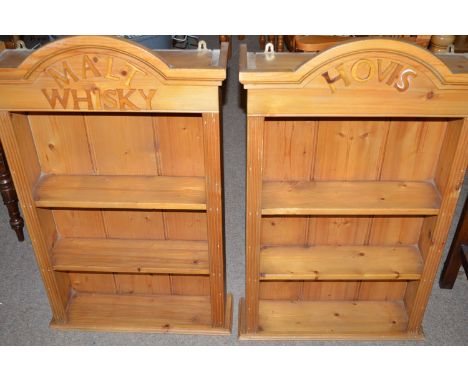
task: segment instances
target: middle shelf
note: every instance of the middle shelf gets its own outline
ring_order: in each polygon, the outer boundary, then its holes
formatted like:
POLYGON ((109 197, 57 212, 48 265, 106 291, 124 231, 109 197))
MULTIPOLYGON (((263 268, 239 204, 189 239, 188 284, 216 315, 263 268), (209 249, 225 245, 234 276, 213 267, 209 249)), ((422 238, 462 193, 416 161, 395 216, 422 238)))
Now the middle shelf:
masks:
POLYGON ((262 215, 398 215, 437 215, 440 207, 440 195, 433 183, 420 181, 263 181, 262 210, 262 215))
POLYGON ((423 263, 421 255, 417 246, 329 246, 289 246, 267 247, 262 248, 260 252, 260 280, 415 280, 419 279, 423 268, 423 263))
POLYGON ((208 244, 204 241, 143 240, 117 239, 97 239, 63 238, 56 242, 52 251, 53 268, 57 271, 94 272, 141 273, 166 273, 189 274, 209 274, 208 244))
POLYGON ((34 196, 36 207, 55 208, 93 208, 126 209, 158 209, 181 210, 206 210, 205 177, 135 176, 82 175, 43 175, 35 186, 34 196))

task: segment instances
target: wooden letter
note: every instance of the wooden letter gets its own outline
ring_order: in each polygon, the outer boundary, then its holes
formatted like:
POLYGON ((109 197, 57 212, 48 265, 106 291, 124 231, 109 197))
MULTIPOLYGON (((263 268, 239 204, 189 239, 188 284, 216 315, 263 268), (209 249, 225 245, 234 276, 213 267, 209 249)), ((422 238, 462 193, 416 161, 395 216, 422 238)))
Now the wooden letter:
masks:
POLYGON ((405 69, 400 75, 399 81, 395 83, 394 87, 399 91, 402 92, 408 89, 410 82, 410 77, 414 77, 413 78, 417 76, 417 74, 414 70, 410 69, 405 69))
POLYGON ((330 78, 328 71, 322 74, 327 83, 330 87, 330 88, 333 93, 337 90, 333 84, 339 80, 343 80, 345 84, 345 86, 349 86, 350 82, 348 78, 342 65, 342 63, 335 68, 338 71, 339 75, 333 78, 330 78))
POLYGON ((116 89, 118 98, 119 106, 120 110, 139 110, 139 108, 128 99, 135 91, 135 89, 129 89, 127 93, 125 94, 123 93, 125 89, 116 89))
POLYGON ((135 66, 128 62, 127 61, 127 66, 131 69, 126 81, 125 80, 125 85, 128 86, 129 86, 133 78, 137 72, 143 73, 145 75, 147 74, 135 66))
POLYGON ((107 69, 106 73, 105 78, 113 80, 117 80, 121 79, 119 77, 112 74, 113 62, 113 57, 110 57, 109 55, 107 62, 107 69))
POLYGON ((378 64, 378 76, 379 82, 380 82, 384 81, 387 76, 389 76, 386 82, 387 85, 392 85, 397 78, 403 66, 394 62, 391 62, 383 71, 382 60, 380 59, 377 60, 378 64))
POLYGON ((118 105, 116 97, 116 91, 114 90, 105 90, 102 95, 102 98, 105 110, 114 110, 118 109, 118 105))
POLYGON ((361 59, 353 64, 351 71, 352 76, 356 81, 360 82, 364 82, 368 80, 373 75, 375 71, 375 67, 373 62, 371 60, 365 59, 361 59), (365 71, 367 72, 365 76, 361 77, 359 71, 359 67, 363 68, 363 65, 367 65, 368 67, 369 68, 365 71))
POLYGON ((156 92, 156 90, 154 89, 150 89, 147 96, 144 92, 144 90, 140 89, 139 88, 139 92, 141 96, 142 96, 146 103, 146 109, 151 110, 152 108, 151 102, 156 92))
POLYGON ((75 82, 79 80, 78 76, 73 72, 69 66, 67 61, 63 61, 62 63, 63 67, 63 74, 59 73, 58 71, 53 68, 48 68, 46 71, 57 83, 62 89, 65 85, 63 84, 69 85, 70 84, 70 80, 68 76, 70 76, 75 82))
POLYGON ((82 73, 82 78, 85 79, 87 78, 87 71, 91 70, 96 78, 101 76, 101 74, 90 58, 86 55, 83 56, 82 73))
POLYGON ((82 102, 86 102, 88 105, 87 109, 90 110, 94 110, 94 109, 92 101, 91 93, 90 89, 84 89, 85 93, 86 93, 86 97, 78 97, 76 89, 71 89, 71 93, 73 98, 74 106, 72 107, 76 110, 80 110, 79 103, 82 102))
POLYGON ((70 89, 64 89, 63 92, 63 96, 60 96, 58 89, 52 89, 51 91, 51 95, 48 94, 47 89, 41 89, 42 92, 47 99, 53 110, 54 109, 56 108, 57 99, 65 110, 66 106, 67 107, 70 89))

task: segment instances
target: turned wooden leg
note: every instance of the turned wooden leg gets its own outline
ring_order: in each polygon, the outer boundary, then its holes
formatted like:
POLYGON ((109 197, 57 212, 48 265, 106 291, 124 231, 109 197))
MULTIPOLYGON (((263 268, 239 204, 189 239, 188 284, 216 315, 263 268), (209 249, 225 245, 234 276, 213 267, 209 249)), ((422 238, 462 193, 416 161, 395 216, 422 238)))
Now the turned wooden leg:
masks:
POLYGON ((440 287, 446 289, 452 289, 461 265, 462 265, 462 256, 464 256, 461 246, 468 243, 468 199, 465 203, 456 232, 443 268, 439 282, 440 287))
POLYGON ((268 35, 267 38, 268 43, 272 43, 275 49, 275 51, 277 51, 275 41, 275 35, 268 35))
POLYGON ((284 36, 282 35, 278 35, 277 38, 277 51, 279 52, 283 52, 284 50, 284 36))
POLYGON ((19 241, 24 241, 24 236, 23 232, 24 222, 20 214, 18 206, 18 200, 17 196, 8 166, 1 142, 0 143, 0 192, 2 196, 4 203, 7 207, 10 219, 10 225, 12 229, 16 232, 17 237, 19 241))

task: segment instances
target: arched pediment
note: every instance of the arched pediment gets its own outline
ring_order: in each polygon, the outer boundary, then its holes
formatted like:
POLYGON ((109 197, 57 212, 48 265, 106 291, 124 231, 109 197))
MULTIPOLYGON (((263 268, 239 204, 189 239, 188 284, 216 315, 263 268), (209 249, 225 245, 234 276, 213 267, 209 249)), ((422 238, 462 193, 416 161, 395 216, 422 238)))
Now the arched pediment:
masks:
POLYGON ((121 38, 102 36, 76 36, 58 40, 30 53, 23 61, 14 65, 0 67, 0 87, 7 93, 18 95, 14 103, 10 97, 0 97, 0 107, 8 109, 43 110, 51 109, 58 110, 109 111, 143 111, 156 110, 167 111, 171 110, 184 111, 204 109, 210 110, 215 107, 206 101, 215 92, 225 78, 225 71, 227 47, 223 47, 222 51, 204 49, 180 51, 175 50, 153 51, 140 45, 121 38), (200 95, 197 99, 193 98, 193 93, 200 95))
MULTIPOLYGON (((250 87, 268 86, 307 87, 317 78, 321 81, 325 80, 324 76, 328 74, 330 78, 339 73, 341 66, 345 69, 343 77, 350 82, 364 82, 373 83, 379 77, 379 70, 381 77, 412 72, 418 77, 428 79, 438 88, 447 88, 460 85, 467 86, 468 82, 468 74, 454 74, 444 62, 427 50, 413 44, 393 39, 372 38, 355 40, 332 47, 316 55, 302 54, 303 60, 299 65, 296 58, 294 62, 294 67, 289 64, 288 54, 275 54, 273 58, 264 59, 268 54, 258 54, 255 60, 258 64, 253 63, 254 68, 246 67, 244 72, 240 75, 241 82, 250 87), (274 71, 270 69, 273 60, 276 67, 274 71), (366 71, 371 73, 366 78, 366 71)), ((415 78, 413 74, 404 76, 415 78)), ((386 83, 388 77, 380 81, 386 83)))
POLYGON ((249 113, 261 115, 320 115, 405 116, 430 115, 437 116, 462 116, 468 114, 468 60, 463 56, 442 59, 416 45, 392 39, 379 39, 354 40, 331 48, 318 54, 302 53, 249 53, 243 60, 245 64, 240 73, 240 80, 249 91, 248 102, 249 113))

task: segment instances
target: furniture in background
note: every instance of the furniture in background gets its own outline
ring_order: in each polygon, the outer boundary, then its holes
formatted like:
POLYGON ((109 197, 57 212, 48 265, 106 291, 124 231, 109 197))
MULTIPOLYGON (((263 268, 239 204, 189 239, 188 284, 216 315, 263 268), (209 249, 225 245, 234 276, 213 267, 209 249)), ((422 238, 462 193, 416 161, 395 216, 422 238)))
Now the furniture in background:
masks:
POLYGON ((290 36, 286 36, 286 43, 288 50, 293 52, 297 51, 310 52, 317 52, 321 51, 345 41, 354 38, 349 36, 340 36, 310 35, 306 36, 302 35, 294 35, 290 36))
POLYGON ((463 55, 456 61, 449 55, 436 56, 414 45, 392 39, 361 39, 339 45, 318 55, 311 53, 250 53, 242 46, 240 58, 240 79, 247 91, 246 282, 246 296, 239 303, 239 334, 241 339, 417 339, 423 336, 421 325, 456 205, 468 160, 468 61, 463 55))
POLYGON ((16 192, 11 176, 2 145, 0 140, 0 191, 4 204, 7 208, 10 220, 9 222, 12 229, 14 230, 19 241, 24 241, 24 235, 23 230, 24 226, 24 222, 19 210, 18 204, 18 200, 16 192))
POLYGON ((468 53, 468 35, 457 35, 454 42, 455 48, 455 52, 458 53, 468 53))
MULTIPOLYGON (((273 35, 261 35, 259 38, 260 49, 264 49, 266 41, 271 43, 275 46, 275 51, 280 52, 284 51, 285 42, 289 51, 318 52, 348 40, 358 37, 358 36, 339 36, 315 35, 289 35, 285 36, 279 35, 275 36, 273 35)), ((431 36, 429 35, 394 35, 385 37, 397 38, 406 41, 413 42, 425 48, 428 47, 431 36)), ((360 37, 368 37, 366 36, 359 36, 360 37)))
POLYGON ((53 315, 51 327, 61 329, 191 333, 228 335, 231 329, 232 297, 225 292, 219 90, 226 75, 227 47, 224 43, 220 50, 150 50, 122 39, 107 37, 77 36, 58 40, 19 58, 8 51, 2 53, 0 65, 0 136, 10 167, 53 315))
MULTIPOLYGON (((14 230, 19 241, 24 241, 24 236, 23 229, 25 225, 18 206, 18 200, 16 192, 11 176, 2 145, 1 140, 0 141, 0 193, 9 215, 10 220, 9 222, 12 229, 14 230)), ((0 54, 6 47, 6 43, 0 40, 0 54)))
POLYGON ((442 289, 452 289, 461 266, 463 266, 467 279, 468 277, 468 262, 467 258, 468 254, 468 198, 465 202, 463 210, 450 248, 440 277, 439 284, 442 289))
POLYGON ((262 51, 265 47, 266 43, 270 43, 273 44, 275 51, 279 52, 283 52, 285 47, 284 35, 260 35, 259 38, 259 42, 260 48, 262 51))

